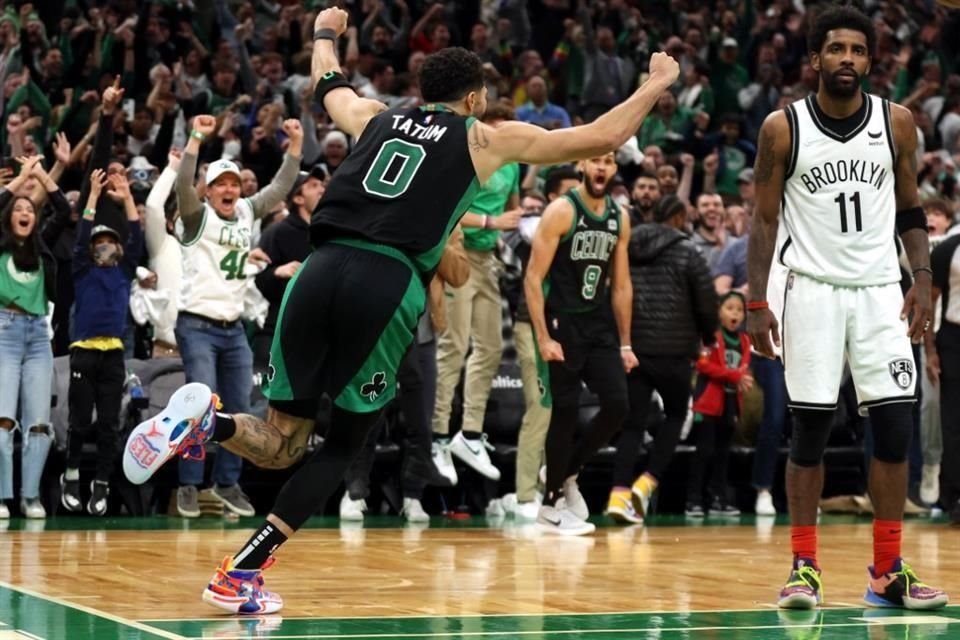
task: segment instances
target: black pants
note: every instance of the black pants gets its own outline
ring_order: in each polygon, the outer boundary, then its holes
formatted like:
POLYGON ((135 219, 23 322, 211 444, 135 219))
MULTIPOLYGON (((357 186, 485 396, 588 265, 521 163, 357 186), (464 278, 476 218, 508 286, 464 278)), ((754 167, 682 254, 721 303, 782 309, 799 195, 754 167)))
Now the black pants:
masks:
POLYGON ((79 468, 82 456, 83 445, 92 427, 92 415, 95 407, 97 415, 97 463, 96 480, 109 481, 119 449, 119 422, 124 380, 126 371, 123 350, 104 351, 73 348, 70 355, 71 376, 68 396, 69 420, 67 468, 79 468))
MULTIPOLYGON (((405 498, 420 499, 429 478, 432 465, 431 450, 431 417, 436 391, 436 341, 417 345, 416 340, 401 363, 397 373, 400 390, 398 402, 403 413, 406 430, 403 439, 403 459, 401 473, 402 492, 405 498)), ((369 436, 361 454, 348 469, 345 480, 350 497, 355 500, 364 499, 369 496, 370 476, 375 457, 376 443, 386 421, 382 420, 369 436)))
POLYGON ((691 391, 692 366, 689 359, 681 357, 665 357, 640 355, 639 366, 627 376, 630 411, 618 440, 613 476, 614 486, 630 486, 634 479, 635 464, 646 427, 652 394, 655 389, 660 396, 664 404, 665 421, 658 431, 654 440, 654 448, 647 464, 647 471, 660 482, 673 458, 687 413, 691 391))
POLYGON ((936 339, 941 369, 940 380, 941 422, 943 449, 941 464, 940 491, 940 500, 946 511, 950 509, 960 500, 960 326, 944 320, 936 339))
POLYGON ((727 489, 727 478, 729 454, 739 411, 735 393, 727 393, 723 416, 703 416, 703 420, 694 426, 696 442, 696 454, 689 473, 687 499, 688 503, 699 504, 708 507, 713 498, 718 498, 723 505, 728 502, 727 489), (704 477, 708 474, 708 485, 704 487, 704 477), (707 489, 706 496, 703 489, 707 489))
POLYGON ((566 477, 577 474, 587 461, 621 429, 629 409, 626 379, 618 347, 568 348, 569 344, 563 344, 566 362, 550 362, 550 384, 553 401, 552 413, 545 446, 547 469, 547 502, 553 504, 566 477), (576 436, 582 386, 581 380, 599 397, 600 409, 578 440, 576 436))

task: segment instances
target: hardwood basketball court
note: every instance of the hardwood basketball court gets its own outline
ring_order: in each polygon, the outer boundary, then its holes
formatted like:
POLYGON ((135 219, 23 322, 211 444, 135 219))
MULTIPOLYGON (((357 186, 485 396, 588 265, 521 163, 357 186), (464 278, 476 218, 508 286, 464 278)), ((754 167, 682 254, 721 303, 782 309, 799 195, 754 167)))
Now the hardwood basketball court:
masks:
MULTIPOLYGON (((929 613, 871 610, 859 603, 866 585, 865 568, 871 561, 871 525, 868 519, 824 517, 820 540, 827 607, 815 612, 780 613, 772 604, 789 568, 788 528, 748 517, 726 522, 658 518, 648 527, 601 527, 593 536, 581 538, 544 537, 509 520, 457 522, 435 517, 430 528, 405 527, 399 519, 369 517, 365 527, 341 527, 335 519, 315 519, 282 549, 266 576, 268 588, 279 592, 287 603, 281 615, 247 618, 224 617, 200 601, 200 593, 220 560, 244 542, 257 519, 232 523, 220 519, 132 518, 97 520, 67 517, 41 522, 12 521, 0 538, 0 640, 173 639, 240 638, 365 640, 398 638, 578 640, 787 639, 791 640, 960 638, 960 606, 929 613)), ((915 520, 906 523, 904 555, 924 580, 948 589, 960 604, 960 532, 939 521, 915 520)))

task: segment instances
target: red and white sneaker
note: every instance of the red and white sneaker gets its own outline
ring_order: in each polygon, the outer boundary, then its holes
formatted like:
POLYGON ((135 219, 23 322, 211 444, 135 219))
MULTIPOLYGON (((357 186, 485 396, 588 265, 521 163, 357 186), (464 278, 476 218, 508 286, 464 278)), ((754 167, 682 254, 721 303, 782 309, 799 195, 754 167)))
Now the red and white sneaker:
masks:
POLYGON ((167 460, 176 455, 201 460, 205 457, 204 443, 212 436, 219 398, 203 383, 190 383, 183 386, 173 394, 164 410, 158 415, 139 424, 130 434, 123 453, 123 469, 128 480, 134 484, 141 484, 150 478, 167 460))
POLYGON ((281 610, 283 606, 282 598, 277 594, 263 590, 264 581, 261 573, 273 564, 275 558, 271 557, 259 570, 240 570, 233 568, 233 558, 228 556, 223 561, 203 593, 204 602, 231 613, 251 615, 271 614, 281 610))

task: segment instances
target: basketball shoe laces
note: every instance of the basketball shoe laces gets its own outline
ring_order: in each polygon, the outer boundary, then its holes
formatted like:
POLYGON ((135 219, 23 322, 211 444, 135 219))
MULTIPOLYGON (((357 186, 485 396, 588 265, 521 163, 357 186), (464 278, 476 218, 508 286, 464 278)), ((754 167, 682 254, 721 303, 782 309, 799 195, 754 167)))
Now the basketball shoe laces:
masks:
POLYGON ((190 433, 181 441, 176 450, 175 454, 180 455, 183 459, 200 461, 204 460, 206 455, 205 444, 209 439, 213 432, 215 421, 215 411, 222 409, 222 404, 217 394, 212 394, 210 407, 201 419, 201 426, 197 429, 191 429, 190 433))
POLYGON ((228 575, 232 571, 241 571, 232 568, 232 562, 225 568, 226 562, 217 568, 215 580, 210 585, 212 589, 222 595, 231 596, 254 596, 256 592, 261 592, 265 582, 263 576, 263 572, 270 568, 275 562, 275 558, 270 555, 252 579, 246 579, 228 575))
POLYGON ((815 592, 820 592, 822 598, 822 582, 820 576, 814 568, 808 565, 803 565, 794 570, 791 576, 792 579, 785 584, 784 589, 789 589, 797 587, 804 587, 810 589, 815 592))
POLYGON ((913 589, 924 591, 936 591, 935 589, 924 583, 919 579, 910 565, 905 562, 901 561, 901 569, 895 572, 891 571, 888 575, 895 579, 899 576, 904 576, 904 593, 909 596, 913 593, 913 589))

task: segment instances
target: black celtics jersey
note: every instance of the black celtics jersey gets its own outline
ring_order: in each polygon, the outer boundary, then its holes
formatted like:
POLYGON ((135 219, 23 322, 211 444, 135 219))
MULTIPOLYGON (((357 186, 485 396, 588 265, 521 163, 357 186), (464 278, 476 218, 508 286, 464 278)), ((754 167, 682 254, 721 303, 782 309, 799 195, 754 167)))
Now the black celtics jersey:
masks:
POLYGON ((367 125, 356 147, 333 176, 312 218, 311 237, 315 246, 335 237, 355 237, 396 248, 406 254, 423 273, 430 273, 436 268, 450 232, 465 212, 479 187, 467 144, 467 133, 474 120, 457 114, 443 106, 391 108, 374 117, 367 125))
POLYGON ((577 190, 573 190, 565 196, 574 207, 573 225, 560 241, 546 281, 546 306, 551 312, 578 313, 591 311, 608 304, 608 283, 611 259, 620 234, 620 211, 618 206, 608 195, 605 199, 605 210, 600 216, 588 209, 581 199, 577 190))

